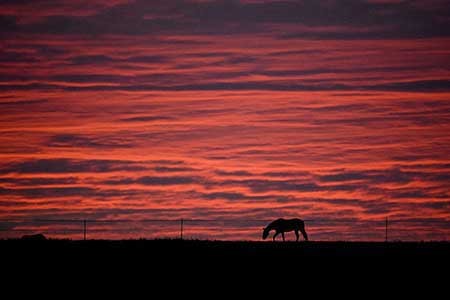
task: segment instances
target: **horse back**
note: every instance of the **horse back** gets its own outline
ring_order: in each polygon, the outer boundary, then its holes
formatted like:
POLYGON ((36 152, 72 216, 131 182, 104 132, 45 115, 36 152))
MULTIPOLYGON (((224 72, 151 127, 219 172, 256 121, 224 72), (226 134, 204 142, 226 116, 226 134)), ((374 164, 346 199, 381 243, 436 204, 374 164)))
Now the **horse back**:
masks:
POLYGON ((273 227, 279 231, 284 231, 282 232, 298 230, 303 227, 304 227, 304 221, 300 219, 297 218, 293 219, 283 219, 281 218, 276 220, 271 223, 273 227))

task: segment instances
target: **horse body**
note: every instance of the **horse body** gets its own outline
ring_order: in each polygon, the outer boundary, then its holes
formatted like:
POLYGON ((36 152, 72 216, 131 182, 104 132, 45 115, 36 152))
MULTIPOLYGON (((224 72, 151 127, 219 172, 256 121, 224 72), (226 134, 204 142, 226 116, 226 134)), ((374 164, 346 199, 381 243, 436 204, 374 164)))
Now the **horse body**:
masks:
POLYGON ((264 229, 262 239, 266 239, 270 232, 270 231, 275 230, 275 235, 274 233, 273 238, 274 242, 276 237, 281 233, 283 241, 285 241, 285 237, 284 233, 287 232, 294 231, 296 235, 296 241, 300 240, 299 239, 299 231, 301 232, 306 242, 309 239, 305 230, 304 221, 298 218, 292 219, 285 219, 281 218, 272 222, 266 227, 264 229))

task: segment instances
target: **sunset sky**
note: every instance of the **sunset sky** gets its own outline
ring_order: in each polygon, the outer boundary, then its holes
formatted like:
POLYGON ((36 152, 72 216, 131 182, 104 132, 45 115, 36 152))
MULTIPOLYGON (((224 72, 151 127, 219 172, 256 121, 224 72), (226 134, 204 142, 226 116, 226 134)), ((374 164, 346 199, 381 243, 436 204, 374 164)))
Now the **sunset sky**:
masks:
MULTIPOLYGON (((80 238, 79 224, 47 224, 36 220, 122 220, 167 219, 244 220, 230 224, 201 222, 185 226, 188 237, 231 239, 259 239, 264 221, 280 217, 299 217, 306 220, 311 239, 384 240, 383 219, 392 219, 392 239, 450 240, 450 0, 305 0, 301 1, 117 0, 63 0, 57 1, 7 0, 0 3, 0 237, 20 236, 24 232, 47 232, 50 236, 80 238), (245 220, 263 220, 249 224, 245 220)), ((93 237, 105 238, 177 236, 178 224, 122 223, 92 223, 93 237)))

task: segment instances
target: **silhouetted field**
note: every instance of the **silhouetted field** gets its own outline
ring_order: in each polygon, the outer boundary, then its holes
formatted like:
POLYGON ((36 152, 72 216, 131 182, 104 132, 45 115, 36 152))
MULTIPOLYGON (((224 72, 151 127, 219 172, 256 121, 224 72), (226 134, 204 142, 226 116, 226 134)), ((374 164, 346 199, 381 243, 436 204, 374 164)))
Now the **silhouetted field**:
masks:
POLYGON ((424 243, 322 242, 240 242, 181 240, 95 240, 81 241, 59 240, 29 241, 23 240, 0 240, 0 250, 2 261, 2 271, 22 278, 26 274, 34 279, 47 273, 55 281, 59 280, 65 282, 74 277, 82 282, 79 286, 87 284, 95 284, 101 279, 112 278, 120 281, 119 285, 123 285, 123 280, 141 281, 143 285, 159 286, 155 282, 190 282, 190 289, 198 290, 203 283, 212 282, 222 289, 229 289, 229 280, 233 280, 245 285, 252 281, 260 282, 271 281, 258 289, 273 286, 278 281, 285 285, 287 280, 296 285, 307 282, 342 282, 342 286, 354 285, 356 281, 369 282, 377 282, 382 279, 386 282, 392 282, 397 284, 398 278, 421 281, 420 286, 426 279, 435 282, 447 277, 439 276, 449 268, 450 243, 428 242, 424 243))
POLYGON ((64 255, 68 257, 85 257, 89 258, 114 256, 125 259, 138 259, 145 260, 157 258, 165 259, 218 258, 225 258, 229 257, 251 259, 267 258, 300 259, 354 258, 352 257, 411 259, 419 260, 440 258, 447 259, 450 254, 450 242, 444 242, 311 242, 261 242, 239 241, 213 241, 191 240, 163 240, 91 240, 83 241, 61 240, 45 240, 41 241, 21 240, 0 240, 0 246, 3 253, 10 255, 19 255, 23 257, 58 256, 64 255))

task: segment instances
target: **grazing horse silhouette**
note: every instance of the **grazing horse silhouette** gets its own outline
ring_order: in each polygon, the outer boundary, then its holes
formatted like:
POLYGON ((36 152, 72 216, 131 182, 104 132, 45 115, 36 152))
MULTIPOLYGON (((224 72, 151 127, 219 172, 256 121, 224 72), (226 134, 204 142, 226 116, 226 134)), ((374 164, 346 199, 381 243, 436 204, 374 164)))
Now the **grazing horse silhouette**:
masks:
POLYGON ((298 218, 292 219, 285 219, 281 218, 272 222, 266 227, 263 230, 263 234, 262 236, 263 240, 267 238, 271 230, 275 230, 275 234, 273 236, 273 241, 275 241, 276 236, 281 233, 283 241, 285 241, 285 237, 284 232, 295 231, 296 237, 296 241, 300 240, 299 239, 299 231, 301 232, 305 240, 308 241, 308 237, 305 230, 304 221, 298 218))

